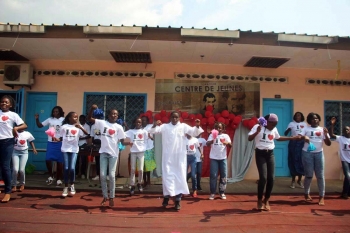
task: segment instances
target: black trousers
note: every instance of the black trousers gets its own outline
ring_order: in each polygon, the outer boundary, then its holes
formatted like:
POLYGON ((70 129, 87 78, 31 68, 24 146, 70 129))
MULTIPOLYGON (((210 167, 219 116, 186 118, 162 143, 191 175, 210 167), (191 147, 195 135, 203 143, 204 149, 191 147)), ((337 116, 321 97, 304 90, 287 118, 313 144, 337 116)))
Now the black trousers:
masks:
POLYGON ((255 152, 256 163, 259 175, 258 190, 258 199, 262 199, 265 187, 266 186, 265 196, 266 200, 270 198, 274 183, 275 169, 275 162, 273 150, 264 150, 256 149, 255 152))

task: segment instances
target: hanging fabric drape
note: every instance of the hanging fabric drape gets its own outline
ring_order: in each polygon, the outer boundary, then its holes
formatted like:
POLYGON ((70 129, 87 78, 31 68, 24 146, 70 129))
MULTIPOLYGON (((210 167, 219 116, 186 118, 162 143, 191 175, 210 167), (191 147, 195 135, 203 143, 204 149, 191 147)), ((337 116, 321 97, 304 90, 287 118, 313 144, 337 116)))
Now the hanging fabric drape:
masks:
POLYGON ((156 170, 155 168, 156 174, 153 174, 153 176, 160 177, 162 176, 162 138, 160 134, 154 134, 154 155, 156 163, 156 170))
POLYGON ((248 137, 249 129, 243 126, 242 122, 236 130, 234 135, 233 146, 231 153, 232 159, 231 165, 232 167, 232 178, 228 178, 228 182, 231 183, 242 181, 251 164, 254 152, 255 145, 254 140, 248 142, 248 137))

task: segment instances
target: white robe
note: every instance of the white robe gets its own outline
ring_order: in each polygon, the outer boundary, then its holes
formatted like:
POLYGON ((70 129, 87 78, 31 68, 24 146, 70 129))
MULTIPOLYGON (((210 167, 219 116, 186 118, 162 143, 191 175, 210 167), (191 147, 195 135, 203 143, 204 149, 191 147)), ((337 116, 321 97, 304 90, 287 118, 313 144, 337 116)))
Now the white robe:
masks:
POLYGON ((196 136, 203 132, 203 128, 191 127, 186 124, 178 122, 175 126, 171 123, 161 125, 156 127, 149 130, 150 133, 162 133, 162 178, 163 196, 175 196, 179 194, 189 194, 189 191, 187 183, 187 159, 186 142, 186 138, 185 134, 188 134, 192 136, 196 136))

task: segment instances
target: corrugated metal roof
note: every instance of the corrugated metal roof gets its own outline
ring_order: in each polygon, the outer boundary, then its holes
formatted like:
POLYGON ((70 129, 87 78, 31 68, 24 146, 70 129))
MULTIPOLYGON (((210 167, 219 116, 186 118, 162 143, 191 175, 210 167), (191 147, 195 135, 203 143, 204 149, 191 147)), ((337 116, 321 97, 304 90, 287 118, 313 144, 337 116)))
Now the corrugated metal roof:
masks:
MULTIPOLYGON (((124 24, 119 25, 115 25, 111 24, 107 25, 103 25, 99 24, 95 25, 85 24, 87 25, 75 24, 54 24, 56 23, 50 24, 46 24, 40 23, 42 24, 22 23, 9 23, 11 22, 6 23, 0 22, 0 25, 24 25, 26 26, 31 25, 36 26, 34 25, 49 26, 106 26, 104 27, 113 26, 122 26, 147 27, 151 27, 147 25, 142 26, 138 25, 122 25, 124 24)), ((329 35, 308 34, 306 33, 295 33, 281 32, 267 31, 265 32, 261 30, 259 31, 246 30, 236 29, 230 29, 233 30, 244 32, 260 33, 265 34, 277 34, 298 35, 308 36, 329 37, 350 38, 350 36, 329 35)), ((228 28, 220 29, 217 28, 209 29, 205 27, 201 28, 187 27, 192 29, 213 30, 231 30, 228 28)), ((170 27, 172 26, 165 27, 161 27, 157 25, 158 26, 153 26, 153 28, 176 28, 180 29, 185 27, 170 27)))

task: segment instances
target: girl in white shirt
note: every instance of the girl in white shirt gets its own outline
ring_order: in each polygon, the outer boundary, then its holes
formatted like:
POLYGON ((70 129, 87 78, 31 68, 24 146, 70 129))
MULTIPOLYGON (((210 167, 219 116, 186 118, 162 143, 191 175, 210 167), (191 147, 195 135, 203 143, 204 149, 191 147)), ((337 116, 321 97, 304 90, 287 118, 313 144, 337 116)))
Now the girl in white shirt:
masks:
POLYGON ((116 167, 118 159, 119 153, 119 147, 118 145, 119 141, 124 145, 125 134, 122 126, 117 123, 118 117, 118 111, 114 109, 109 110, 107 114, 107 120, 102 120, 96 119, 92 117, 93 111, 97 109, 97 105, 93 104, 88 114, 87 119, 91 123, 95 124, 95 128, 100 131, 101 135, 101 146, 99 151, 100 155, 100 178, 102 190, 103 198, 101 205, 105 205, 106 201, 109 200, 109 206, 112 207, 114 206, 115 189, 115 177, 116 167), (107 165, 109 169, 109 193, 107 187, 107 165))
POLYGON ((226 188, 227 180, 227 146, 232 146, 231 140, 229 136, 223 132, 225 129, 225 124, 220 122, 216 122, 213 128, 219 132, 216 138, 213 138, 213 134, 210 134, 206 143, 207 146, 211 146, 210 155, 210 193, 209 200, 214 200, 217 187, 217 181, 218 171, 220 171, 219 192, 221 199, 225 200, 226 198, 225 192, 226 188))
POLYGON ((319 122, 322 120, 319 114, 311 112, 307 117, 307 122, 310 126, 306 127, 301 134, 305 141, 302 153, 302 160, 304 168, 305 173, 304 186, 304 191, 305 201, 309 202, 313 201, 310 195, 310 189, 311 183, 313 176, 314 172, 317 179, 317 181, 319 192, 319 205, 324 205, 325 186, 324 169, 324 164, 323 141, 327 146, 331 145, 330 137, 327 128, 319 127, 319 122), (310 151, 309 148, 310 142, 315 146, 314 150, 310 151))
MULTIPOLYGON (((46 166, 48 170, 49 177, 46 181, 47 185, 51 185, 54 181, 52 170, 52 161, 57 161, 57 186, 63 185, 61 180, 62 178, 63 164, 63 156, 61 150, 62 142, 56 142, 52 140, 52 137, 48 136, 48 140, 46 154, 46 166)), ((55 106, 52 110, 50 119, 48 118, 41 123, 39 119, 39 114, 35 114, 36 124, 39 129, 48 125, 50 127, 54 127, 57 133, 58 133, 64 119, 64 114, 63 109, 59 106, 55 106)))
POLYGON ((270 198, 274 183, 275 171, 275 162, 273 150, 274 150, 275 146, 274 140, 280 141, 293 140, 300 140, 301 136, 290 137, 286 137, 280 136, 276 126, 278 122, 278 118, 276 114, 270 113, 264 117, 266 121, 266 125, 262 125, 256 124, 251 130, 248 134, 248 140, 250 141, 255 140, 255 157, 257 168, 259 173, 258 190, 258 195, 257 210, 270 210, 269 200, 270 198), (266 184, 266 188, 264 200, 263 199, 265 186, 266 184))
POLYGON ((18 131, 23 130, 27 128, 27 126, 17 113, 10 111, 11 108, 15 108, 15 100, 10 96, 6 95, 1 98, 0 105, 0 164, 2 175, 5 185, 5 195, 1 202, 5 203, 9 201, 11 196, 11 178, 12 180, 10 164, 14 147, 15 138, 19 137, 18 136, 18 131))
MULTIPOLYGON (((290 188, 295 188, 295 181, 296 175, 298 178, 297 183, 300 188, 304 188, 304 187, 301 180, 303 175, 304 175, 304 170, 301 157, 302 151, 302 149, 304 145, 304 141, 302 140, 290 140, 288 146, 288 165, 292 178, 290 188)), ((293 121, 289 123, 286 130, 284 134, 286 137, 290 132, 291 136, 296 136, 300 134, 300 132, 308 125, 304 122, 305 118, 304 115, 300 112, 296 112, 293 117, 293 121)))
MULTIPOLYGON (((143 174, 144 188, 146 188, 146 186, 151 184, 150 181, 150 173, 156 169, 156 164, 154 156, 154 148, 153 135, 148 134, 148 139, 146 145, 146 150, 144 154, 144 169, 143 174)), ((153 125, 154 124, 149 124, 149 119, 146 115, 141 117, 142 123, 142 128, 148 132, 153 125)))
POLYGON ((20 187, 19 190, 21 193, 24 189, 25 179, 25 168, 28 158, 28 142, 30 143, 33 149, 33 152, 36 156, 37 152, 33 141, 35 140, 35 139, 31 133, 27 131, 18 131, 18 138, 15 139, 15 143, 13 152, 12 157, 13 170, 12 173, 12 192, 16 192, 17 190, 17 177, 19 172, 19 183, 20 187))
POLYGON ((53 138, 54 141, 62 141, 62 145, 61 150, 63 154, 64 160, 64 182, 65 186, 63 190, 62 196, 65 197, 68 195, 68 184, 70 180, 70 195, 75 195, 76 191, 74 186, 75 178, 75 169, 76 165, 77 155, 79 151, 79 138, 89 134, 79 123, 78 120, 78 114, 74 112, 69 112, 62 123, 62 125, 58 134, 61 139, 53 138))
POLYGON ((198 150, 202 156, 203 156, 198 139, 195 137, 190 136, 192 135, 186 134, 187 140, 186 146, 187 154, 187 167, 186 171, 190 166, 190 175, 192 182, 192 189, 193 193, 192 195, 193 197, 197 197, 197 188, 196 169, 197 171, 196 164, 197 166, 196 158, 196 154, 198 150))
POLYGON ((331 138, 335 138, 335 141, 339 143, 339 147, 340 157, 344 175, 343 189, 342 191, 341 198, 345 199, 349 199, 350 189, 350 126, 344 126, 342 130, 342 136, 335 135, 334 132, 334 126, 336 122, 336 118, 332 116, 331 120, 331 124, 330 133, 331 138))
POLYGON ((142 181, 143 177, 144 157, 144 153, 146 149, 146 144, 148 137, 148 133, 146 130, 142 129, 142 122, 141 118, 136 118, 133 123, 134 125, 134 129, 129 129, 125 134, 126 138, 129 138, 130 141, 125 143, 131 146, 130 151, 130 164, 131 168, 130 175, 130 184, 131 188, 130 191, 130 195, 134 195, 135 185, 135 175, 136 163, 138 159, 138 181, 137 185, 138 189, 141 193, 143 192, 142 181))

